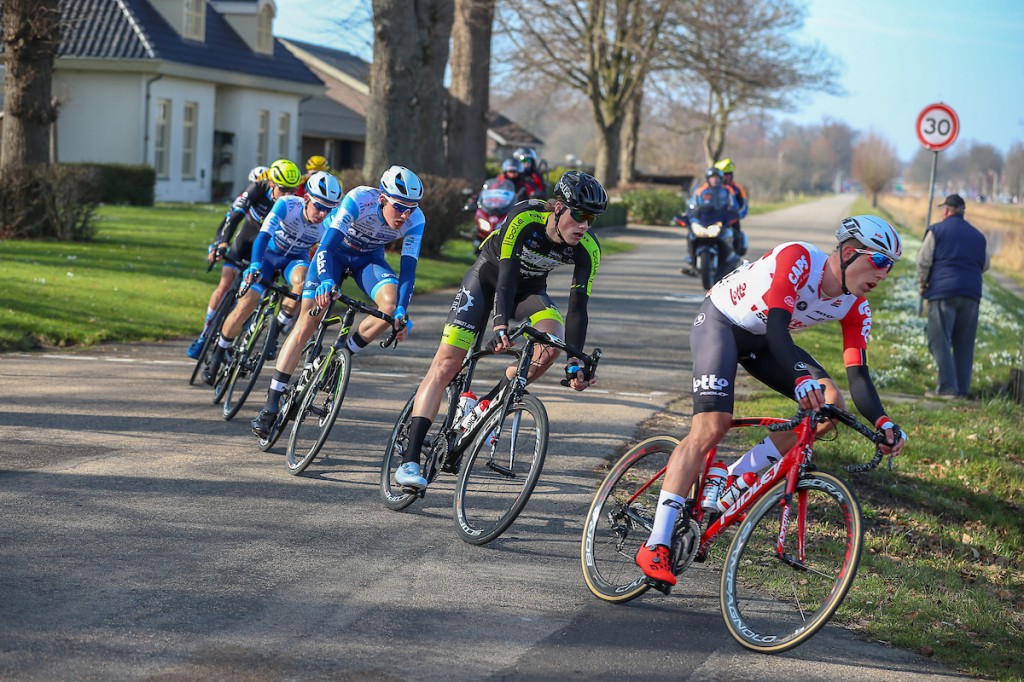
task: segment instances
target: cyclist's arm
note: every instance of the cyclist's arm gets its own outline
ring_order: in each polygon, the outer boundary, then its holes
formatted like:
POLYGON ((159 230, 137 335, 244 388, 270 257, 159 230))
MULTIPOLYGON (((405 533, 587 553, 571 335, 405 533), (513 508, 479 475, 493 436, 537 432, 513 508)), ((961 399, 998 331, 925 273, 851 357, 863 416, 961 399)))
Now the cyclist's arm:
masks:
POLYGON ((267 249, 271 243, 274 231, 277 230, 287 213, 287 205, 283 199, 278 199, 268 213, 261 226, 260 230, 254 239, 252 250, 251 263, 262 263, 267 249))
POLYGON ((403 238, 403 246, 400 264, 398 304, 395 310, 407 311, 413 293, 419 256, 425 224, 421 222, 410 228, 403 238))
POLYGON ((886 414, 870 376, 866 356, 867 339, 870 333, 872 318, 869 305, 864 298, 860 298, 841 321, 843 330, 844 346, 843 358, 847 373, 851 397, 858 410, 875 425, 886 414))
POLYGON ((585 343, 589 321, 587 307, 594 279, 600 263, 601 257, 600 245, 596 237, 588 233, 575 248, 574 260, 575 265, 570 288, 566 319, 566 344, 582 351, 585 343))

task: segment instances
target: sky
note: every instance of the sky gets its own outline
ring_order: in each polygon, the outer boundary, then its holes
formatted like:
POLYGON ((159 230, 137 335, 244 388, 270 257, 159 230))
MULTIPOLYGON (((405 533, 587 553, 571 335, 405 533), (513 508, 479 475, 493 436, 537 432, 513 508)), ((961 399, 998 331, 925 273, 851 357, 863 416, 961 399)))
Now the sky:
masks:
MULTIPOLYGON (((817 124, 826 118, 845 122, 856 130, 876 132, 891 143, 904 161, 909 161, 921 147, 916 135, 916 118, 927 105, 941 101, 955 109, 961 123, 957 146, 973 141, 992 145, 1005 156, 1013 142, 1024 142, 1024 0, 859 0, 850 3, 837 0, 805 0, 806 13, 803 31, 795 37, 802 42, 819 42, 844 65, 837 81, 846 94, 839 96, 809 93, 798 96, 794 110, 779 115, 802 124, 817 124)), ((331 14, 323 8, 338 6, 316 0, 277 0, 276 35, 349 51, 370 60, 370 26, 346 34, 329 25, 331 14)), ((368 4, 368 0, 341 0, 341 7, 368 4)))

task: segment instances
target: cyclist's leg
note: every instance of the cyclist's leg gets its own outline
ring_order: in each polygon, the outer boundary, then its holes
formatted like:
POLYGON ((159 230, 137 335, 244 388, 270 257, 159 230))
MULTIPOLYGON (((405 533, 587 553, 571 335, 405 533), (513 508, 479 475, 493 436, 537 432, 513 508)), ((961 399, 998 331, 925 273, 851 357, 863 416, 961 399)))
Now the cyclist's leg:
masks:
MULTIPOLYGON (((738 476, 749 471, 758 472, 777 461, 797 443, 797 437, 794 431, 783 431, 771 434, 744 454, 729 467, 729 476, 738 476)), ((795 401, 793 382, 790 372, 775 360, 766 343, 753 357, 744 357, 740 362, 752 376, 782 395, 795 401)), ((803 349, 797 347, 801 361, 805 363, 813 378, 819 381, 825 388, 825 399, 827 403, 835 404, 845 410, 846 404, 843 396, 834 381, 815 359, 803 349)), ((816 438, 820 438, 834 428, 831 421, 817 425, 816 438)))
POLYGON ((295 321, 295 316, 301 305, 301 298, 307 277, 310 263, 307 259, 293 261, 285 270, 285 276, 291 287, 291 292, 300 298, 299 303, 288 298, 282 302, 282 310, 278 317, 284 332, 289 334, 295 321))
POLYGON ((262 296, 263 287, 255 283, 236 304, 223 323, 206 371, 203 380, 211 384, 224 361, 228 349, 233 345, 245 322, 256 308, 262 296))
MULTIPOLYGON (((383 251, 374 255, 365 263, 353 269, 354 277, 362 290, 374 301, 380 311, 392 316, 397 306, 399 295, 398 277, 384 258, 383 251)), ((368 315, 361 322, 357 331, 349 335, 348 346, 353 353, 357 352, 390 328, 388 322, 368 315)))
MULTIPOLYGON (((559 338, 565 338, 564 319, 546 292, 532 294, 516 307, 515 317, 519 319, 527 318, 532 326, 543 332, 549 333, 559 338)), ((534 354, 528 376, 528 382, 531 383, 543 375, 558 358, 561 354, 561 350, 547 346, 537 345, 534 354)))

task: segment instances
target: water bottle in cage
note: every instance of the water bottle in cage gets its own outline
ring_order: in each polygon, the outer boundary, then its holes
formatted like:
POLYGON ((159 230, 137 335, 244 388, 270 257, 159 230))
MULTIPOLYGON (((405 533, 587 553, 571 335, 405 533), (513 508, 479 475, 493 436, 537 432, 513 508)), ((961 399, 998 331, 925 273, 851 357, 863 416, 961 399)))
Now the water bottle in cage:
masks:
POLYGON ((701 497, 701 505, 704 510, 710 512, 718 511, 717 502, 725 486, 726 478, 728 470, 722 461, 717 461, 712 464, 707 473, 706 480, 701 497))
POLYGON ((471 391, 465 391, 460 396, 454 419, 454 423, 459 424, 463 418, 475 407, 478 402, 477 396, 471 391))

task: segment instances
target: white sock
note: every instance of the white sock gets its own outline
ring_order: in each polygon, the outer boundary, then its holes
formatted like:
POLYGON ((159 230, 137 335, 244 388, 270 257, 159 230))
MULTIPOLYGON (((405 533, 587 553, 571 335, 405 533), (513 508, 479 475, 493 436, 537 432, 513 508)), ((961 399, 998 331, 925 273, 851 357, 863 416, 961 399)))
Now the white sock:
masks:
POLYGON ((747 472, 758 472, 781 459, 781 454, 768 436, 763 441, 754 446, 728 468, 729 475, 739 476, 747 472))
POLYGON ((660 494, 653 527, 651 534, 646 544, 649 548, 659 544, 661 545, 670 546, 673 527, 686 502, 685 498, 676 494, 668 492, 663 489, 660 494))
POLYGON ((222 335, 218 339, 218 343, 219 347, 226 349, 231 347, 233 345, 234 339, 225 339, 222 335))

